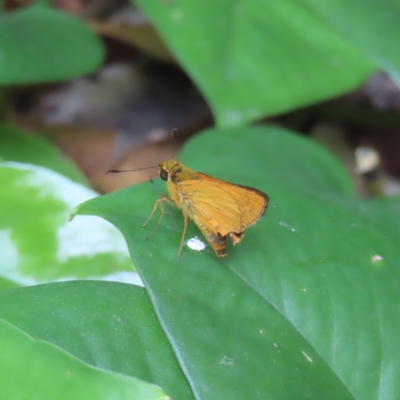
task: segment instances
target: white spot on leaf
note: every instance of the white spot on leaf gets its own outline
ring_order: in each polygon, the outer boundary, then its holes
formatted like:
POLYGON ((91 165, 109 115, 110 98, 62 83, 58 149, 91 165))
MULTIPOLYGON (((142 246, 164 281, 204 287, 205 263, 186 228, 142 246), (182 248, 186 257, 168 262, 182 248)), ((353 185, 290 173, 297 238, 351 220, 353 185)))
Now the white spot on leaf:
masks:
POLYGON ((225 365, 233 365, 234 363, 234 359, 226 356, 224 356, 220 362, 220 364, 225 365))
POLYGON ((304 356, 309 362, 313 362, 313 361, 310 356, 309 356, 303 351, 301 352, 304 356))
POLYGON ((204 242, 202 241, 196 236, 197 237, 190 238, 187 242, 187 246, 191 249, 196 251, 200 251, 204 250, 206 246, 204 242))
POLYGON ((289 229, 290 231, 295 232, 296 230, 296 229, 290 226, 286 222, 282 221, 280 221, 279 224, 281 226, 289 229))
POLYGON ((371 261, 374 263, 378 262, 383 260, 383 257, 380 255, 376 255, 378 254, 374 255, 371 257, 371 261))

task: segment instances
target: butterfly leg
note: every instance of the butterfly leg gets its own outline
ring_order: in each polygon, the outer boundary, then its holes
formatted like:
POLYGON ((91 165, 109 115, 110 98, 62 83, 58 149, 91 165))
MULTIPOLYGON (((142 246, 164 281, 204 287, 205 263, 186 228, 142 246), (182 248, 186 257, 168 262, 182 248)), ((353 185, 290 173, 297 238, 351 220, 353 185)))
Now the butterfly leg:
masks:
POLYGON ((143 227, 147 225, 149 223, 157 209, 158 209, 158 205, 160 205, 160 216, 157 223, 153 229, 150 233, 146 238, 146 240, 150 238, 154 233, 158 227, 164 214, 165 214, 164 207, 164 201, 169 201, 173 202, 173 201, 170 197, 163 195, 155 202, 152 212, 146 222, 142 225, 143 227))
POLYGON ((179 259, 181 258, 181 254, 184 240, 186 233, 186 231, 188 223, 188 217, 185 213, 184 215, 184 227, 182 236, 180 245, 179 254, 179 259))

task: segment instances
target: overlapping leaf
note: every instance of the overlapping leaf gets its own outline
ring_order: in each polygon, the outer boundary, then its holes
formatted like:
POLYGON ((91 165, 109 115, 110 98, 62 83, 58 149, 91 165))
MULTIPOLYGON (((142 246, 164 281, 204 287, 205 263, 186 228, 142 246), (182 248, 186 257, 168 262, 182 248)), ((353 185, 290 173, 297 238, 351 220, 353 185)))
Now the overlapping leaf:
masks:
POLYGON ((103 57, 103 49, 100 42, 81 21, 67 14, 42 6, 28 7, 12 12, 0 14, 0 84, 15 84, 57 81, 67 79, 90 72, 98 67, 103 57))
MULTIPOLYGON (((204 94, 216 115, 217 122, 222 126, 232 126, 282 112, 342 94, 355 88, 374 70, 376 59, 370 60, 369 53, 363 52, 364 48, 357 47, 358 42, 348 40, 346 36, 339 33, 307 3, 292 0, 270 1, 234 1, 220 0, 197 2, 189 2, 182 0, 156 2, 136 1, 153 22, 176 56, 204 94)), ((347 31, 358 31, 360 36, 369 30, 368 37, 375 37, 374 44, 380 43, 381 27, 369 24, 366 18, 360 27, 359 19, 349 18, 353 13, 346 14, 347 6, 342 10, 327 2, 318 2, 318 7, 346 26, 347 31)), ((374 2, 373 11, 377 18, 386 13, 386 5, 374 2)), ((387 38, 393 45, 400 32, 398 25, 387 38)), ((361 0, 351 3, 365 4, 361 0)), ((372 41, 365 40, 366 47, 372 41)))
MULTIPOLYGON (((168 342, 156 318, 152 306, 144 289, 137 286, 111 282, 79 281, 39 285, 6 292, 0 294, 0 317, 6 320, 34 337, 54 344, 89 364, 105 369, 132 376, 142 380, 155 383, 160 386, 175 399, 191 399, 191 391, 168 342)), ((44 386, 47 381, 47 377, 39 377, 37 384, 44 386)))
POLYGON ((90 224, 86 221, 82 220, 72 224, 68 222, 69 213, 77 202, 97 196, 95 192, 51 170, 36 165, 13 162, 0 163, 0 189, 2 201, 0 212, 0 252, 1 256, 0 273, 0 289, 6 289, 14 285, 21 286, 56 280, 94 277, 131 282, 136 278, 122 236, 109 224, 95 218, 90 224))
POLYGON ((95 400, 140 399, 167 400, 168 398, 159 388, 144 382, 125 376, 108 371, 103 371, 92 367, 76 359, 63 351, 48 343, 33 339, 5 321, 0 320, 0 339, 3 346, 0 356, 0 376, 2 383, 2 397, 9 400, 27 398, 34 400, 40 400, 44 398, 56 398, 62 400, 85 400, 89 398, 95 400))

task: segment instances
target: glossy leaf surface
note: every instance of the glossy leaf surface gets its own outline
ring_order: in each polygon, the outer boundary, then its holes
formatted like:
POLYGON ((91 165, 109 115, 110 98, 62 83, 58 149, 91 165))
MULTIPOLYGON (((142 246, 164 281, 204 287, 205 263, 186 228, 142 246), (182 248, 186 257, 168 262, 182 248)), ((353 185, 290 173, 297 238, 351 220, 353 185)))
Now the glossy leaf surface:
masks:
POLYGON ((33 337, 55 344, 74 356, 91 365, 135 377, 148 382, 152 382, 160 386, 175 399, 192 399, 191 391, 172 350, 156 318, 152 306, 144 289, 137 286, 111 282, 75 281, 34 286, 6 292, 0 294, 0 317, 20 328, 33 337))
POLYGON ((62 400, 84 400, 88 399, 99 400, 136 399, 165 400, 169 398, 158 388, 130 377, 108 371, 100 370, 90 366, 71 356, 60 349, 50 344, 30 337, 7 322, 0 320, 0 340, 2 344, 2 350, 0 356, 0 376, 2 384, 2 397, 11 400, 24 398, 34 400, 40 400, 44 398, 56 398, 62 400))
MULTIPOLYGON (((218 123, 222 126, 233 126, 290 110, 342 94, 358 87, 375 68, 373 61, 350 41, 338 33, 313 9, 306 2, 290 0, 272 1, 237 1, 219 0, 190 2, 183 0, 153 2, 140 0, 136 1, 153 22, 173 52, 196 83, 212 107, 218 123)), ((358 29, 356 21, 344 17, 350 28, 358 29)), ((372 35, 379 36, 380 32, 369 26, 372 35)), ((386 6, 377 3, 375 7, 379 12, 386 6)), ((400 33, 399 27, 396 36, 391 37, 392 43, 400 33)), ((320 3, 319 7, 324 8, 325 3, 320 3)))
POLYGON ((103 49, 102 45, 95 35, 80 20, 65 13, 44 6, 28 7, 12 12, 0 14, 0 84, 15 84, 60 81, 93 71, 99 66, 103 57, 103 49))
MULTIPOLYGON (((187 166, 219 178, 259 188, 271 196, 271 204, 266 214, 255 226, 250 228, 240 246, 228 248, 228 257, 219 260, 209 247, 201 253, 184 248, 182 259, 178 259, 179 242, 182 231, 182 215, 177 209, 165 216, 155 234, 147 241, 143 240, 153 227, 141 228, 158 196, 149 184, 143 184, 88 201, 77 208, 77 213, 98 215, 110 221, 123 232, 136 266, 145 284, 159 320, 197 399, 217 398, 336 399, 396 399, 399 395, 400 358, 396 349, 400 318, 395 310, 400 306, 398 258, 400 198, 367 201, 355 198, 351 191, 351 184, 343 168, 323 149, 283 130, 272 128, 253 128, 226 132, 210 132, 198 137, 189 143, 182 155, 182 160, 187 166)), ((200 236, 198 229, 190 225, 187 237, 200 236)))

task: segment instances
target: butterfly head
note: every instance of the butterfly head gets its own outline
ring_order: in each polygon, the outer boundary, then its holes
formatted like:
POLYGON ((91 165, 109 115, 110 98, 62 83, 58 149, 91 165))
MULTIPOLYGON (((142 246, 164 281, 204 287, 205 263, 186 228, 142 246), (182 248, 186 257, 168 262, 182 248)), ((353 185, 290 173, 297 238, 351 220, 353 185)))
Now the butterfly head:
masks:
POLYGON ((183 168, 184 168, 182 164, 175 160, 169 160, 164 162, 159 165, 158 170, 161 179, 165 181, 172 180, 170 181, 176 182, 180 179, 178 179, 180 173, 181 173, 183 168))
POLYGON ((196 172, 186 167, 181 163, 175 160, 169 160, 159 164, 158 171, 161 178, 166 181, 170 181, 174 183, 177 183, 188 180, 198 179, 198 176, 196 172))

